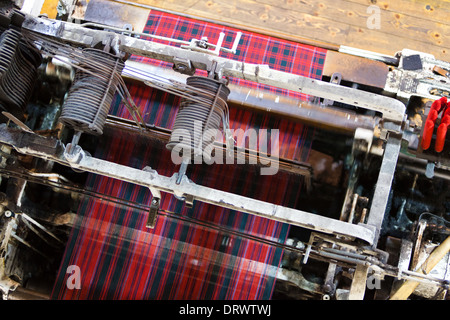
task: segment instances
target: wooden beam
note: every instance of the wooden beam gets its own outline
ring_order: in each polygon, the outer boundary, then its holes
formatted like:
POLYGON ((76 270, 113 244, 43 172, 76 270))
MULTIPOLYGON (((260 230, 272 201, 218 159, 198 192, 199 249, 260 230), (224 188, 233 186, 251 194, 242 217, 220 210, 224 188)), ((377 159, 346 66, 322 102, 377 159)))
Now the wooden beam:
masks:
POLYGON ((417 19, 421 19, 433 21, 446 24, 448 23, 448 18, 450 15, 450 2, 447 0, 347 0, 350 2, 356 4, 361 4, 366 6, 375 5, 379 6, 383 10, 399 13, 413 17, 417 19))
MULTIPOLYGON (((435 21, 410 15, 401 11, 384 10, 382 6, 377 6, 380 10, 380 25, 378 31, 395 40, 394 36, 450 48, 450 25, 448 25, 446 20, 440 21, 435 21)), ((260 0, 254 0, 257 2, 271 7, 269 8, 279 7, 300 14, 307 14, 327 19, 330 21, 344 23, 356 28, 368 29, 367 24, 368 20, 372 13, 367 4, 360 4, 345 0, 298 0, 294 1, 260 0)))
POLYGON ((318 43, 329 49, 335 50, 340 44, 390 55, 405 48, 431 53, 438 59, 446 60, 450 47, 450 26, 446 19, 449 15, 441 14, 450 10, 450 3, 442 1, 414 1, 410 0, 392 1, 379 1, 376 5, 381 9, 380 29, 371 29, 367 27, 367 20, 370 15, 367 11, 368 6, 373 4, 374 0, 286 0, 282 1, 272 0, 206 0, 128 0, 132 2, 147 5, 165 10, 173 11, 227 24, 238 28, 245 27, 251 31, 269 34, 286 39, 304 43, 309 40, 310 44, 318 43), (401 1, 403 6, 399 5, 401 1))

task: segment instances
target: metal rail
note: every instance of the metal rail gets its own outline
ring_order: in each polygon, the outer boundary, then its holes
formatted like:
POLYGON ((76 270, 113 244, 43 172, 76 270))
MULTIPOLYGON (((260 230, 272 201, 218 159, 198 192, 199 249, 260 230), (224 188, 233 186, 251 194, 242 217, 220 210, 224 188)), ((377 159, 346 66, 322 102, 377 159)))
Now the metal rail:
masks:
MULTIPOLYGON (((251 64, 167 45, 136 38, 112 32, 88 29, 75 24, 66 22, 27 16, 22 28, 45 37, 51 37, 80 46, 89 47, 101 42, 105 39, 110 39, 117 52, 121 51, 127 53, 151 58, 172 63, 177 59, 188 61, 197 69, 210 71, 215 69, 219 76, 228 76, 238 78, 319 97, 324 98, 354 106, 380 112, 385 120, 399 124, 404 121, 406 105, 395 99, 372 93, 348 87, 341 86, 318 80, 312 79, 302 76, 271 69, 268 65, 251 64)), ((400 128, 390 128, 391 131, 400 131, 400 128)))
MULTIPOLYGON (((336 107, 323 107, 280 94, 276 94, 268 90, 244 87, 231 83, 228 85, 230 92, 227 100, 230 107, 235 107, 248 109, 252 111, 262 112, 275 115, 283 118, 301 122, 316 127, 345 134, 353 135, 357 128, 364 128, 372 130, 379 124, 380 119, 373 117, 359 114, 340 109, 336 107)), ((128 60, 122 73, 122 76, 129 81, 146 81, 151 80, 157 76, 167 83, 185 83, 187 76, 174 71, 170 69, 134 61, 128 60)))
MULTIPOLYGON (((0 127, 0 142, 10 145, 20 153, 57 162, 61 164, 76 169, 117 179, 146 187, 148 187, 154 196, 162 192, 170 193, 178 197, 183 197, 222 207, 263 217, 297 226, 330 234, 335 234, 363 240, 370 244, 374 244, 375 232, 370 225, 356 225, 303 211, 289 208, 274 204, 195 184, 184 177, 177 185, 177 173, 170 177, 159 175, 156 171, 149 168, 142 170, 95 158, 86 154, 78 145, 73 153, 65 152, 66 148, 57 140, 43 137, 19 130, 8 128, 4 125, 0 127)), ((68 150, 73 149, 68 146, 68 150)))

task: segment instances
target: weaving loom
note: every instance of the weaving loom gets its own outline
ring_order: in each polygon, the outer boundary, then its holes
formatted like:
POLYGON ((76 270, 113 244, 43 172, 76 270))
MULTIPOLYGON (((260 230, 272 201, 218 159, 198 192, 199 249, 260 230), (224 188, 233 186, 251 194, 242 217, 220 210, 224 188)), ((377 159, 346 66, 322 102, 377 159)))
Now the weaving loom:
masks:
MULTIPOLYGON (((0 2, 0 264, 0 289, 4 299, 105 300, 187 300, 353 300, 448 299, 449 223, 450 144, 447 134, 449 121, 450 64, 425 53, 405 48, 393 56, 295 37, 303 43, 289 41, 285 35, 154 8, 136 1, 108 0, 60 0, 54 11, 38 13, 53 0, 0 2)), ((199 312, 268 314, 271 304, 251 306, 243 302, 227 309, 188 309, 188 305, 169 311, 185 315, 199 312)))
MULTIPOLYGON (((161 210, 172 214, 159 216, 155 228, 150 231, 145 228, 146 212, 142 210, 126 210, 116 205, 95 200, 86 200, 78 211, 79 219, 72 233, 52 296, 59 299, 271 299, 278 266, 281 262, 282 249, 257 241, 258 238, 283 243, 288 233, 289 225, 196 202, 193 208, 187 209, 174 196, 165 196, 161 202, 161 210), (81 291, 66 290, 67 275, 65 271, 69 265, 79 265, 84 276, 81 291), (244 233, 256 239, 228 233, 227 230, 244 233), (195 221, 200 221, 208 225, 198 226, 195 221)), ((202 166, 194 167, 188 176, 197 183, 292 207, 298 206, 298 196, 303 190, 301 177, 286 173, 257 180, 256 169, 234 166, 202 166), (259 189, 260 184, 277 188, 259 189)), ((238 58, 253 63, 268 63, 273 67, 320 79, 324 50, 287 42, 255 34, 243 33, 238 58)), ((95 156, 139 168, 147 165, 161 172, 173 172, 175 168, 170 159, 170 153, 154 143, 121 133, 106 133, 95 156)), ((231 109, 230 128, 280 128, 281 157, 305 163, 313 136, 313 129, 287 121, 256 114, 247 111, 231 109)), ((217 38, 221 31, 231 35, 237 31, 158 12, 151 12, 145 30, 168 37, 187 40, 197 36, 206 36, 210 39, 217 38)), ((176 98, 141 85, 133 85, 129 89, 147 124, 171 129, 178 104, 176 98)), ((150 193, 144 188, 97 176, 91 176, 87 188, 116 197, 142 203, 150 203, 150 193)), ((114 116, 129 117, 128 112, 117 98, 111 111, 114 116)), ((135 58, 146 63, 154 61, 135 58)))

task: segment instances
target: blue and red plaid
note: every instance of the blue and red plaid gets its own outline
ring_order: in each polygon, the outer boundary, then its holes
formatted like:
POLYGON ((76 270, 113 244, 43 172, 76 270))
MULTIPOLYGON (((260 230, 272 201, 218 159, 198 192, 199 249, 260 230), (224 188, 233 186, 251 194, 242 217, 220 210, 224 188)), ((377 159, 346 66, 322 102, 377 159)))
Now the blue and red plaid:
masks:
MULTIPOLYGON (((272 294, 283 250, 272 243, 284 243, 289 231, 289 225, 235 211, 197 202, 190 209, 170 194, 162 194, 161 212, 158 216, 155 229, 146 229, 147 212, 138 206, 129 207, 104 199, 86 198, 78 210, 78 217, 70 236, 52 294, 53 299, 270 299, 272 294), (80 269, 81 289, 70 289, 65 285, 69 275, 66 271, 69 265, 77 265, 80 269)), ((199 184, 294 208, 298 206, 304 180, 300 176, 281 172, 272 176, 260 176, 257 166, 241 165, 191 165, 187 173, 190 179, 199 184)), ((256 34, 244 32, 236 55, 223 54, 223 56, 248 62, 269 64, 272 68, 320 79, 325 54, 324 50, 256 34)), ((178 170, 171 160, 169 151, 159 142, 135 134, 105 130, 94 156, 137 168, 149 166, 166 176, 170 176, 178 170)), ((301 124, 233 108, 230 112, 230 128, 275 128, 280 130, 280 157, 300 161, 307 161, 314 130, 301 124)), ((163 13, 151 11, 145 31, 169 37, 187 40, 206 36, 214 44, 220 32, 226 32, 225 45, 230 48, 237 30, 163 13)), ((148 123, 171 129, 178 109, 179 98, 139 85, 129 85, 130 92, 148 123)), ((96 175, 90 175, 85 188, 102 194, 146 205, 150 204, 151 194, 146 188, 96 175)), ((112 115, 131 118, 120 99, 116 99, 111 110, 112 115)), ((142 62, 168 65, 150 59, 132 57, 142 62)), ((232 79, 240 84, 255 87, 254 82, 232 79)), ((308 98, 298 93, 280 92, 301 99, 308 98)), ((265 88, 279 92, 278 88, 265 88)))
MULTIPOLYGON (((220 52, 220 56, 231 59, 256 64, 265 64, 274 69, 317 79, 321 79, 326 50, 276 38, 248 32, 243 32, 238 29, 221 26, 159 12, 152 12, 149 17, 144 32, 180 40, 188 41, 204 37, 208 37, 208 42, 213 44, 217 43, 220 32, 226 33, 222 46, 226 48, 231 48, 238 32, 242 32, 236 54, 220 52)), ((291 92, 264 85, 258 85, 253 82, 239 79, 231 79, 232 83, 255 88, 262 88, 302 99, 308 96, 295 92, 291 92)), ((162 66, 172 67, 167 63, 141 57, 134 57, 133 60, 162 66)), ((166 41, 147 38, 151 41, 168 44, 166 41)), ((180 44, 170 43, 174 46, 180 46, 180 44)))

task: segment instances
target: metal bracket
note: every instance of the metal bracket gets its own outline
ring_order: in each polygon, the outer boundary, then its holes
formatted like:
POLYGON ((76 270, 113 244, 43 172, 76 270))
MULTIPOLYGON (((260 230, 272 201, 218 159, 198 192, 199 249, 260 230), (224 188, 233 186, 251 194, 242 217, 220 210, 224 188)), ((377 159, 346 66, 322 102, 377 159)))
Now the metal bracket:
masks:
POLYGON ((160 198, 154 196, 151 202, 150 208, 146 225, 146 227, 152 229, 155 227, 156 223, 156 221, 160 206, 160 198))
POLYGON ((192 195, 186 195, 184 196, 185 200, 185 205, 190 208, 194 207, 193 206, 194 198, 192 195))
POLYGON ((195 74, 196 70, 196 68, 192 66, 191 61, 187 59, 182 58, 174 57, 173 61, 174 63, 172 69, 173 67, 173 70, 182 74, 184 74, 192 76, 195 74))
MULTIPOLYGON (((155 227, 158 213, 159 213, 161 194, 160 190, 156 188, 152 187, 149 187, 151 193, 153 197, 151 201, 150 209, 149 212, 147 220, 146 227, 152 229, 155 227)), ((153 169, 149 167, 144 167, 143 171, 152 173, 157 174, 157 172, 153 169)))
POLYGON ((223 48, 222 44, 225 37, 225 33, 221 32, 218 39, 217 44, 208 43, 208 37, 202 37, 201 40, 196 39, 192 39, 189 44, 190 45, 185 45, 181 46, 182 49, 186 49, 199 52, 213 55, 218 56, 220 53, 220 51, 235 54, 238 45, 243 32, 237 32, 231 49, 223 48), (214 50, 209 50, 209 48, 214 48, 214 50))

